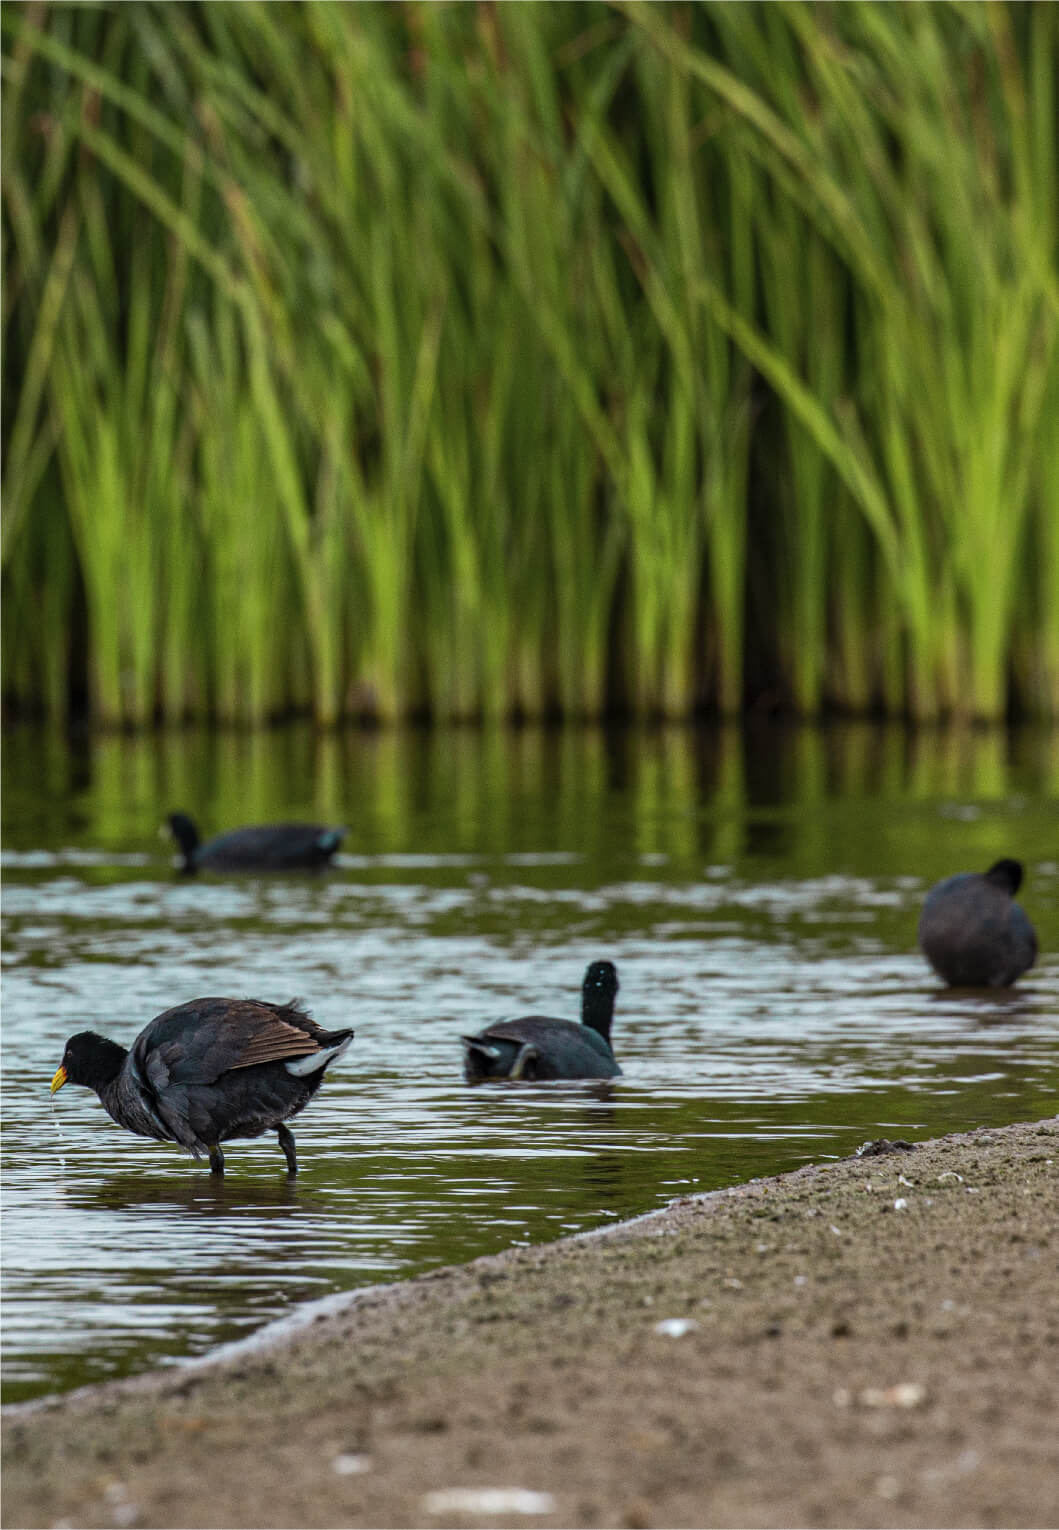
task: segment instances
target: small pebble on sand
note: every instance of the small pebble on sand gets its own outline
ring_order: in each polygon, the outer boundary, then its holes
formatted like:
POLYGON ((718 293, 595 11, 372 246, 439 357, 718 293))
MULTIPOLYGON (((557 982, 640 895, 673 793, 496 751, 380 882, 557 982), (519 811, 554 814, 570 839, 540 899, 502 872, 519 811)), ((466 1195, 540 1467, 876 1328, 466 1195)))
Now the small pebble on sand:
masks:
POLYGON ((364 1454, 341 1453, 335 1456, 330 1463, 334 1473, 341 1476, 348 1476, 360 1474, 369 1471, 372 1465, 370 1457, 364 1454))

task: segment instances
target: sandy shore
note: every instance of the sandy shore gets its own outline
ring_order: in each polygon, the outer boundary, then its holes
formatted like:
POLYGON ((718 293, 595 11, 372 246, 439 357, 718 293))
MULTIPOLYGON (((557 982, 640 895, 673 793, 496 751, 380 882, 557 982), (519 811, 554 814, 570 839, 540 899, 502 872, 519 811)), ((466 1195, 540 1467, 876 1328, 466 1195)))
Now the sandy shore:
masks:
POLYGON ((518 1524, 581 1526, 832 1525, 1059 1525, 1059 1118, 937 1140, 907 1150, 843 1161, 693 1199, 600 1235, 500 1255, 364 1294, 345 1308, 267 1346, 213 1363, 94 1388, 32 1411, 7 1409, 3 1432, 3 1520, 11 1526, 374 1526, 518 1524), (514 1488, 538 1497, 483 1500, 480 1511, 439 1493, 514 1488))

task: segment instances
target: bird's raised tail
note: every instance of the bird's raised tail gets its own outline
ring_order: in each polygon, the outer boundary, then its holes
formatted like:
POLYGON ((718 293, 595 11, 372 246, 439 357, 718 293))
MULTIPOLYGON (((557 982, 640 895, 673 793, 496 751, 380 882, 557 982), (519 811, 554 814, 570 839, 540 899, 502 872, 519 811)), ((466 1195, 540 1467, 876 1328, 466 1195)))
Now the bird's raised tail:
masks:
POLYGON ((346 1051, 354 1037, 354 1029, 329 1033, 328 1044, 311 1054, 286 1060, 284 1064, 287 1072, 295 1076, 306 1076, 323 1070, 332 1062, 336 1060, 346 1051))
POLYGON ((343 826, 322 830, 317 839, 317 848, 326 855, 334 854, 348 832, 347 828, 343 826))
POLYGON ((521 1044, 506 1038, 498 1038, 486 1034, 477 1036, 462 1036, 461 1041, 464 1051, 464 1071, 467 1082, 476 1082, 491 1079, 503 1079, 521 1075, 512 1074, 522 1050, 521 1044))

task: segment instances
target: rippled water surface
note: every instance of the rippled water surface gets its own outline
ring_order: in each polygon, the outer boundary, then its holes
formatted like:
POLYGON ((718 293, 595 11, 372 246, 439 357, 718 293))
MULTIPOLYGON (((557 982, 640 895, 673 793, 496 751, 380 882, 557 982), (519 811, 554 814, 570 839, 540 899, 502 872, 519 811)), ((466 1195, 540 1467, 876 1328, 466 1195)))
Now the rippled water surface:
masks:
POLYGON ((186 1358, 249 1332, 303 1300, 601 1224, 661 1205, 676 1195, 847 1153, 870 1135, 916 1136, 1054 1114, 1059 1104, 1059 753, 1054 733, 918 735, 866 727, 842 730, 348 734, 321 738, 302 728, 246 736, 181 734, 75 743, 23 729, 4 743, 3 1211, 4 1397, 10 1401, 186 1358), (325 1027, 356 1026, 356 1041, 295 1127, 302 1174, 289 1186, 275 1136, 227 1145, 228 1176, 220 1184, 176 1150, 119 1131, 91 1093, 68 1086, 51 1104, 47 1088, 69 1033, 96 1028, 125 1043, 160 1009, 206 994, 305 999, 325 1027), (1022 900, 1039 928, 1043 959, 1018 993, 983 997, 942 993, 914 948, 917 910, 926 885, 956 869, 981 868, 1004 853, 1028 865, 1022 900), (584 965, 602 955, 618 963, 621 985, 613 1040, 626 1075, 614 1084, 468 1088, 461 1080, 459 1035, 495 1016, 528 1010, 576 1017, 584 965), (156 826, 175 807, 192 810, 206 830, 297 816, 350 825, 344 853, 323 877, 181 879, 156 826))

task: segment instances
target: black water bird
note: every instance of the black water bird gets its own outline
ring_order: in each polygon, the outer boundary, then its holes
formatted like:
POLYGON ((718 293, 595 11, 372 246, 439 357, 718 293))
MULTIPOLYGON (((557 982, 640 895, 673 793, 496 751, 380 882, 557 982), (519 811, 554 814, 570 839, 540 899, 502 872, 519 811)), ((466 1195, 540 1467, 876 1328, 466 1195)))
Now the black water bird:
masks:
POLYGON ((595 961, 588 966, 582 988, 582 1023, 534 1015, 496 1022, 475 1036, 461 1037, 464 1049, 464 1072, 468 1083, 499 1079, 534 1080, 609 1078, 622 1074, 609 1043, 615 998, 619 987, 616 969, 610 961, 595 961))
POLYGON ((344 827, 333 827, 304 823, 288 823, 233 829, 202 844, 194 820, 181 811, 168 816, 167 825, 183 856, 183 871, 190 873, 202 869, 246 871, 278 871, 321 867, 327 864, 338 848, 347 831, 344 827))
POLYGON ((959 873, 936 884, 926 896, 918 926, 918 943, 936 973, 951 987, 1007 987, 1034 964, 1038 948, 1034 927, 1014 896, 1022 882, 1023 868, 1017 860, 1001 859, 983 873, 959 873))
POLYGON ((128 1049, 94 1032, 82 1032, 68 1039, 61 1064, 50 1083, 52 1095, 68 1082, 94 1089, 111 1118, 135 1134, 178 1143, 197 1158, 207 1155, 213 1174, 225 1172, 221 1142, 276 1131, 291 1175, 298 1172, 294 1138, 285 1122, 299 1112, 319 1089, 326 1067, 346 1050, 355 1033, 350 1029, 329 1032, 318 1026, 296 1000, 284 1005, 252 1000, 203 998, 169 1009, 151 1021, 128 1049))

